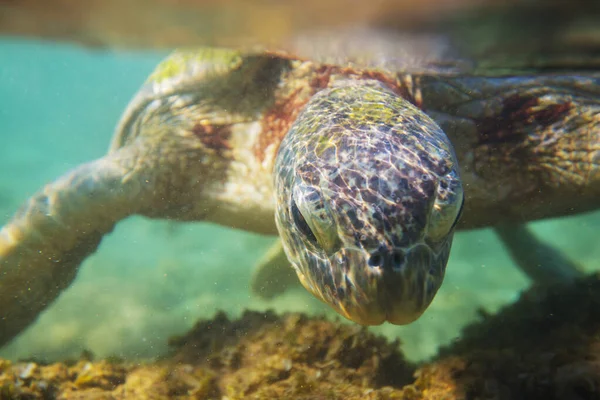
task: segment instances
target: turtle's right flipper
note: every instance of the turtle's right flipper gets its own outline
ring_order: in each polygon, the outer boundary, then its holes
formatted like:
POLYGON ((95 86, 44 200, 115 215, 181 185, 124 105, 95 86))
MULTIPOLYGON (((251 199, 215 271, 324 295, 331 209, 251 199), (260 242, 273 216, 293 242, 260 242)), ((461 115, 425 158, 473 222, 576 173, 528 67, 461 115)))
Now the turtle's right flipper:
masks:
POLYGON ((132 152, 121 150, 95 161, 80 166, 48 185, 31 197, 0 231, 0 346, 6 343, 33 322, 41 311, 47 307, 74 280, 80 263, 96 250, 104 234, 110 232, 118 221, 136 212, 147 200, 145 186, 150 186, 141 176, 143 170, 135 165, 136 161, 132 159, 132 152))
POLYGON ((494 228, 495 232, 501 240, 513 260, 520 270, 532 280, 534 284, 541 285, 550 285, 558 283, 569 283, 585 275, 579 266, 559 250, 539 240, 530 230, 525 224, 506 224, 494 228))
POLYGON ((290 288, 296 286, 300 286, 300 282, 285 253, 280 239, 277 239, 260 261, 257 264, 254 269, 251 281, 251 290, 253 294, 263 299, 270 299, 285 292, 290 288))

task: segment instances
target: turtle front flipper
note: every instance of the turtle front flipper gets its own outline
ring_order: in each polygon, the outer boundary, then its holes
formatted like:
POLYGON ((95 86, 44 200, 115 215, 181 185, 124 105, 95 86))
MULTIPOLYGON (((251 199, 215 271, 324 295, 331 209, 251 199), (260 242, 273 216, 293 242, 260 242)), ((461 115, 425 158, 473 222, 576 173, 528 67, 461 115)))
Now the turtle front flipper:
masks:
POLYGON ((31 197, 0 231, 0 346, 6 343, 33 322, 41 311, 47 307, 74 280, 80 263, 96 250, 103 236, 112 230, 118 221, 149 206, 154 195, 150 169, 142 167, 134 149, 125 147, 101 159, 80 166, 48 185, 31 197))
POLYGON ((251 289, 253 294, 258 297, 266 300, 271 299, 283 293, 294 286, 300 287, 300 282, 284 251, 281 240, 277 239, 257 264, 254 268, 251 283, 251 289))
POLYGON ((544 286, 562 283, 571 283, 576 279, 583 277, 584 273, 578 265, 559 250, 539 240, 525 224, 504 224, 494 228, 495 232, 500 239, 518 268, 535 284, 544 286))

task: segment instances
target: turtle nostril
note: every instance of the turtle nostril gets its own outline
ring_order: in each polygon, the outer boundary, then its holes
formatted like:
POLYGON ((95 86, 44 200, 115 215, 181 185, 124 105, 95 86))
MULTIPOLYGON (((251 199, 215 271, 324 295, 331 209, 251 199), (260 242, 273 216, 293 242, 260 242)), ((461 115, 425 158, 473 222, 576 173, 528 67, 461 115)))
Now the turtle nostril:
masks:
POLYGON ((368 265, 372 267, 377 267, 381 266, 383 262, 383 258, 381 254, 379 252, 375 252, 373 253, 372 253, 368 261, 368 265))
POLYGON ((372 252, 368 260, 368 265, 371 267, 381 267, 386 269, 395 270, 401 269, 404 266, 406 259, 404 252, 400 250, 398 250, 391 252, 388 250, 379 250, 372 252))
POLYGON ((393 268, 394 268, 398 269, 402 267, 405 261, 405 256, 403 252, 401 251, 396 251, 393 253, 392 260, 393 268))

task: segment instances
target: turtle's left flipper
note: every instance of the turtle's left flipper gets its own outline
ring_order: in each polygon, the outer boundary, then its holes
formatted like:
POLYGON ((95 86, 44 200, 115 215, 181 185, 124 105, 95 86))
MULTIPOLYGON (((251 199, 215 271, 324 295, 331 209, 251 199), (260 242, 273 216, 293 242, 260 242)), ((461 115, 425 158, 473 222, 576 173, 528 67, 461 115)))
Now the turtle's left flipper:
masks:
POLYGON ((284 252, 282 245, 281 240, 277 239, 275 243, 271 246, 266 254, 260 260, 254 268, 251 283, 251 289, 253 294, 262 299, 270 299, 296 286, 300 287, 300 283, 294 270, 284 252))
POLYGON ((525 274, 532 280, 534 284, 543 285, 550 285, 558 283, 568 283, 585 275, 578 264, 569 258, 559 250, 539 240, 530 230, 525 224, 505 224, 494 228, 495 232, 501 240, 515 263, 520 269, 525 274))

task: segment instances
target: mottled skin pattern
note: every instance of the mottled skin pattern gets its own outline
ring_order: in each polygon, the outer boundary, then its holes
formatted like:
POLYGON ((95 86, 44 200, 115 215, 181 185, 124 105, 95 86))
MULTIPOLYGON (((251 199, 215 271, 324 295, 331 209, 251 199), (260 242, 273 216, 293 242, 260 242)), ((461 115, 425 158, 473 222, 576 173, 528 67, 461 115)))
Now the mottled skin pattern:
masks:
POLYGON ((450 250, 453 230, 462 204, 463 193, 454 152, 447 137, 431 119, 378 81, 366 80, 347 80, 316 94, 301 112, 281 144, 274 169, 276 202, 276 222, 287 254, 304 286, 349 319, 364 325, 380 324, 386 320, 396 324, 404 324, 414 321, 430 303, 442 282, 450 250))
MULTIPOLYGON (((157 70, 130 105, 118 127, 111 151, 104 158, 79 166, 34 194, 0 231, 0 344, 5 343, 29 325, 73 280, 81 262, 97 248, 104 234, 110 232, 118 221, 135 214, 156 218, 207 221, 262 233, 277 234, 275 222, 274 162, 282 140, 306 104, 318 93, 347 81, 380 81, 383 93, 394 92, 421 108, 441 126, 455 147, 465 194, 465 206, 459 229, 496 224, 505 221, 517 222, 596 209, 600 192, 600 90, 599 73, 572 72, 514 77, 494 77, 405 72, 388 69, 331 64, 264 53, 245 54, 224 50, 203 50, 177 53, 157 70)), ((431 222, 444 235, 450 218, 438 221, 426 212, 433 198, 428 197, 414 209, 424 213, 410 217, 401 206, 394 215, 398 222, 419 225, 424 236, 431 222)), ((394 228, 387 230, 365 230, 364 251, 374 251, 373 243, 378 239, 389 256, 394 228)), ((349 223, 366 221, 341 212, 335 216, 340 242, 349 243, 349 223)), ((326 246, 335 246, 335 235, 325 229, 314 236, 326 246)), ((412 195, 422 195, 426 187, 409 181, 412 195)), ((388 195, 377 192, 374 206, 388 195)), ((424 295, 412 299, 416 304, 427 301, 424 295)), ((378 218, 372 217, 369 229, 377 226, 378 218)), ((433 182, 437 174, 434 168, 428 170, 433 182)), ((410 244, 402 243, 399 248, 407 252, 410 244)), ((399 99, 393 107, 405 107, 399 99)), ((426 140, 415 143, 423 145, 434 143, 426 140)), ((396 172, 390 169, 380 177, 396 172)), ((307 219, 315 224, 316 215, 307 219)))

